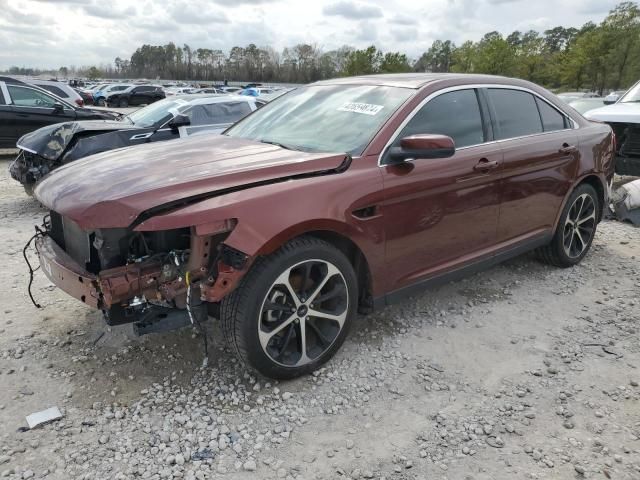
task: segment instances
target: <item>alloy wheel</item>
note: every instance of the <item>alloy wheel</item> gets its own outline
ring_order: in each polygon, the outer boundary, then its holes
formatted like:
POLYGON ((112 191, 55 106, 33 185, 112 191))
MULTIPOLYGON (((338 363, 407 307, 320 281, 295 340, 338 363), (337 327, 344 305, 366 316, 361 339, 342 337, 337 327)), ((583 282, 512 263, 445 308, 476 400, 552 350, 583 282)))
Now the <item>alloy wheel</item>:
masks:
POLYGON ((309 363, 317 359, 331 347, 342 330, 349 310, 349 298, 346 282, 340 270, 333 264, 324 260, 313 259, 297 263, 283 272, 271 285, 262 303, 258 325, 259 340, 264 352, 275 362, 283 366, 298 367, 309 363))
POLYGON ((596 226, 596 212, 595 203, 592 197, 585 193, 577 197, 570 208, 568 212, 564 227, 563 236, 563 246, 568 257, 575 258, 580 257, 588 247, 594 234, 596 226))

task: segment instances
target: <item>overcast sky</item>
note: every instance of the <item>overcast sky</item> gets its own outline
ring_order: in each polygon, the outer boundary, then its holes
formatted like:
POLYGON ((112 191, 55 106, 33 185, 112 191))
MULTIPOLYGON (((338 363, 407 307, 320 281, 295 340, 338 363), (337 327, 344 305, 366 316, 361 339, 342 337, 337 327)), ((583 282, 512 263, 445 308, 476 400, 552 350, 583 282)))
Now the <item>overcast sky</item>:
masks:
POLYGON ((275 0, 142 0, 133 2, 124 0, 0 0, 0 69, 13 66, 58 68, 63 65, 86 66, 112 62, 115 57, 127 58, 142 44, 188 43, 191 47, 220 48, 226 52, 234 45, 245 46, 251 42, 259 46, 271 45, 278 49, 298 43, 311 43, 328 50, 347 44, 359 47, 375 44, 384 51, 399 50, 416 59, 436 39, 450 39, 458 43, 468 40, 478 40, 484 33, 495 30, 507 34, 515 30, 535 29, 541 31, 558 25, 578 27, 588 21, 600 22, 619 0, 275 0))

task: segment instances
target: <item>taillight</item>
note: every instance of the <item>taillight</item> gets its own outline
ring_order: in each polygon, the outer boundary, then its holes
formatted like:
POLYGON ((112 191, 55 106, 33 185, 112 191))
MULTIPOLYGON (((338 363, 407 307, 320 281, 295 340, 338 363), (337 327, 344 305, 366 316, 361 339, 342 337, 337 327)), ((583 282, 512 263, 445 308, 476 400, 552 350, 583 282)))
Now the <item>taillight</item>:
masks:
POLYGON ((76 99, 75 101, 78 106, 82 107, 84 106, 84 102, 83 99, 79 98, 81 99, 76 99))

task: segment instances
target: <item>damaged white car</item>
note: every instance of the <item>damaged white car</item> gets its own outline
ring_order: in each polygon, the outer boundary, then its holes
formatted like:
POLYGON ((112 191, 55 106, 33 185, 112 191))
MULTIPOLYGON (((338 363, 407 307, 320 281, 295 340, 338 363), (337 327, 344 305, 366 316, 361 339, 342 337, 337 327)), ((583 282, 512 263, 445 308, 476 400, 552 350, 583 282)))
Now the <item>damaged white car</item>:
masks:
POLYGON ((624 94, 615 104, 588 111, 583 115, 588 119, 607 123, 612 127, 616 138, 616 149, 615 172, 620 175, 640 176, 640 80, 624 94))

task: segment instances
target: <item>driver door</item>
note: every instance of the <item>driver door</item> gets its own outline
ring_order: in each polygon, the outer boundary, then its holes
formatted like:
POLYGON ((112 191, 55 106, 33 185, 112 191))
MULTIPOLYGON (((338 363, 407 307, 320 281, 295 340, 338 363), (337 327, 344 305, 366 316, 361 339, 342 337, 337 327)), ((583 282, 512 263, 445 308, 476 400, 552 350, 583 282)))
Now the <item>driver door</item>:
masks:
POLYGON ((395 165, 387 164, 388 159, 384 154, 381 159, 385 194, 383 209, 386 237, 386 261, 388 280, 387 290, 393 292, 454 269, 484 255, 496 242, 499 208, 499 174, 502 164, 502 152, 497 143, 488 143, 492 138, 490 123, 485 113, 484 100, 475 89, 467 88, 440 94, 424 104, 402 129, 389 147, 399 146, 401 138, 416 134, 443 134, 453 138, 456 148, 455 154, 448 158, 415 158, 395 165))
POLYGON ((15 137, 19 138, 23 135, 38 129, 44 126, 56 123, 75 120, 76 115, 74 110, 69 106, 64 104, 57 98, 25 85, 6 85, 9 95, 12 108, 16 118, 14 125, 15 137), (59 110, 55 108, 55 104, 60 104, 63 108, 59 110))

